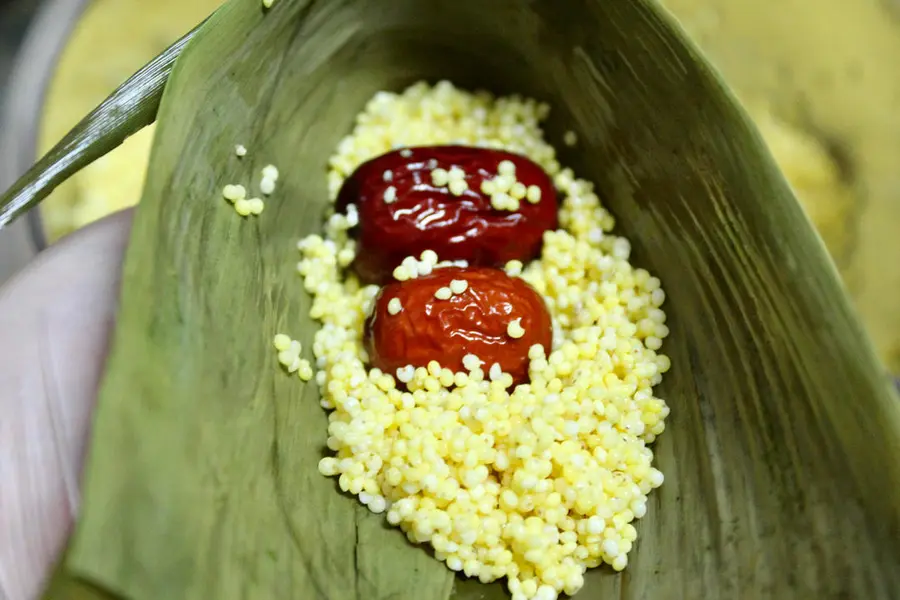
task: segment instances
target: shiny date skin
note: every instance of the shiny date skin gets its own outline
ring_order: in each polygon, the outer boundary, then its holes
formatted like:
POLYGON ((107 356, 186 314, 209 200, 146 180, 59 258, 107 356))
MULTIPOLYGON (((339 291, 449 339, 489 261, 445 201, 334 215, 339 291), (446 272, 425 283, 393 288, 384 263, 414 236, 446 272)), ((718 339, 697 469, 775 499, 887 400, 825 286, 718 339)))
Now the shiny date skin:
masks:
POLYGON ((434 250, 441 260, 467 260, 468 264, 501 267, 510 260, 530 261, 540 253, 543 233, 558 227, 556 192, 552 181, 540 166, 523 156, 499 150, 459 146, 434 146, 395 150, 362 164, 344 183, 337 199, 336 209, 344 213, 348 204, 356 204, 361 222, 355 232, 358 239, 358 251, 354 267, 362 282, 381 284, 390 282, 393 269, 408 255, 418 256, 423 250, 434 250), (499 163, 509 159, 516 167, 516 179, 526 186, 535 185, 541 189, 541 199, 535 205, 522 198, 519 210, 514 212, 493 209, 490 197, 481 191, 482 181, 496 177, 499 163), (439 167, 448 171, 454 166, 464 170, 468 189, 459 196, 452 195, 447 186, 434 186, 430 172, 439 167))
POLYGON ((548 353, 552 340, 551 318, 541 295, 522 279, 511 277, 501 270, 487 267, 447 267, 436 269, 431 275, 385 285, 376 297, 374 308, 365 325, 364 342, 372 366, 394 375, 398 368, 427 366, 431 359, 454 371, 464 371, 463 357, 473 353, 482 360, 485 374, 495 362, 512 376, 515 384, 528 382, 529 349, 535 344, 542 344, 548 353), (453 295, 448 299, 439 299, 435 294, 439 289, 450 287, 453 280, 464 280, 467 284, 465 291, 453 295), (518 338, 511 337, 508 332, 509 322, 519 318, 525 334, 518 338), (388 308, 393 299, 398 299, 402 308, 394 315, 388 308))

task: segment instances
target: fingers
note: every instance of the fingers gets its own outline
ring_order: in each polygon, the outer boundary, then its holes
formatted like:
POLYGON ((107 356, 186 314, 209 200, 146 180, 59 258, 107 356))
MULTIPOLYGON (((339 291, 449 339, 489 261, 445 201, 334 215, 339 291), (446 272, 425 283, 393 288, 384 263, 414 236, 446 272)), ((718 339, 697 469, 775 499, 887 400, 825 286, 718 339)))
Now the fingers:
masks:
POLYGON ((64 545, 79 501, 78 483, 95 396, 104 363, 108 339, 114 320, 122 258, 131 224, 131 210, 108 217, 68 237, 39 255, 31 265, 0 289, 0 598, 27 600, 39 596, 44 580, 64 545))

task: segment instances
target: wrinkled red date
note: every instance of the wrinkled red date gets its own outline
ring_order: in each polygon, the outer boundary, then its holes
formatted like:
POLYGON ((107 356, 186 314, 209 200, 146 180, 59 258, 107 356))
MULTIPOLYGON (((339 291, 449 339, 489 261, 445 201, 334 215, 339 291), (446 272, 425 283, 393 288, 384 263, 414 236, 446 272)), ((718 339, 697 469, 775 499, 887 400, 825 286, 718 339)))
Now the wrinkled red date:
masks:
POLYGON ((344 182, 336 203, 337 211, 344 212, 348 204, 356 204, 361 222, 356 232, 359 245, 354 267, 363 282, 383 284, 391 280, 392 271, 408 255, 418 256, 424 250, 434 250, 441 260, 466 260, 470 265, 501 266, 513 258, 525 262, 539 255, 544 231, 556 228, 558 224, 556 192, 549 176, 536 164, 523 156, 498 150, 459 146, 433 146, 392 151, 363 164, 344 182), (526 186, 535 185, 541 189, 541 199, 535 205, 522 198, 518 211, 494 210, 488 196, 481 191, 482 181, 496 177, 499 163, 509 159, 516 167, 516 179, 526 186), (438 167, 449 171, 454 165, 464 171, 468 190, 459 196, 452 195, 446 186, 434 186, 430 173, 438 167), (394 200, 385 202, 385 193, 394 200))
POLYGON ((402 282, 394 282, 383 287, 376 298, 373 313, 366 321, 364 339, 371 365, 391 374, 408 365, 425 366, 432 360, 437 360, 441 365, 455 371, 463 370, 463 357, 473 353, 484 362, 483 369, 487 372, 494 363, 499 363, 505 373, 510 373, 516 384, 528 381, 529 350, 533 344, 542 344, 548 352, 552 341, 551 319, 542 296, 522 279, 511 277, 501 270, 484 267, 448 267, 437 269, 430 275, 402 282), (434 293, 442 287, 449 287, 453 280, 465 280, 468 285, 465 291, 442 301, 434 293), (525 333, 521 338, 512 338, 508 333, 509 322, 519 318, 525 333), (402 308, 398 314, 391 314, 389 304, 393 298, 399 299, 402 308))

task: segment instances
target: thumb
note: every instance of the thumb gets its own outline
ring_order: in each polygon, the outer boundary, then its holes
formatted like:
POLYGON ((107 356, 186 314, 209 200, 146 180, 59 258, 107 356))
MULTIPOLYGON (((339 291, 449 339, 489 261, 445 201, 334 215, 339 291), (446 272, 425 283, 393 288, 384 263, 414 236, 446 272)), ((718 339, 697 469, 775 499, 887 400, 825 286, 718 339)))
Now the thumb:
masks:
POLYGON ((25 270, 0 289, 0 597, 12 600, 26 600, 39 596, 45 579, 64 546, 79 501, 78 484, 97 389, 106 354, 108 337, 114 322, 122 258, 131 224, 131 210, 102 220, 67 237, 38 256, 25 270))

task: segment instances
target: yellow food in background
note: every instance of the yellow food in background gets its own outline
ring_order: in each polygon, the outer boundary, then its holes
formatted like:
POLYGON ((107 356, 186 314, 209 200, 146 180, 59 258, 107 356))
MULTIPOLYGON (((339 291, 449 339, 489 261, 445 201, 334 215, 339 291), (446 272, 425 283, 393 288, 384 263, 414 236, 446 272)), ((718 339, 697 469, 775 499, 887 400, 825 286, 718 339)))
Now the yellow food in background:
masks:
POLYGON ((853 193, 842 180, 838 166, 830 155, 816 139, 779 121, 769 113, 760 111, 754 114, 754 119, 772 154, 835 260, 839 261, 846 251, 851 232, 850 220, 855 201, 853 193))
MULTIPOLYGON (((896 175, 900 164, 900 79, 897 75, 897 58, 900 54, 900 21, 893 0, 790 0, 776 3, 753 0, 661 0, 749 106, 766 107, 788 124, 798 124, 839 151, 853 195, 851 207, 844 213, 849 224, 836 259, 844 282, 879 354, 892 372, 900 375, 900 262, 894 259, 900 255, 900 178, 896 175)), ((831 216, 815 215, 819 202, 802 188, 800 192, 818 227, 826 220, 824 236, 828 240, 831 216)))
MULTIPOLYGON (((38 146, 41 153, 47 151, 88 113, 131 75, 217 9, 222 0, 91 0, 62 54, 48 90, 38 146)), ((99 217, 136 203, 140 196, 153 133, 151 127, 136 134, 121 146, 59 187, 42 203, 42 215, 48 241, 52 242, 99 217)))
POLYGON ((53 241, 102 217, 135 204, 139 199, 143 185, 155 128, 151 126, 142 130, 130 138, 121 146, 85 168, 72 182, 74 193, 71 199, 58 196, 45 204, 42 213, 43 223, 49 239, 53 241))

